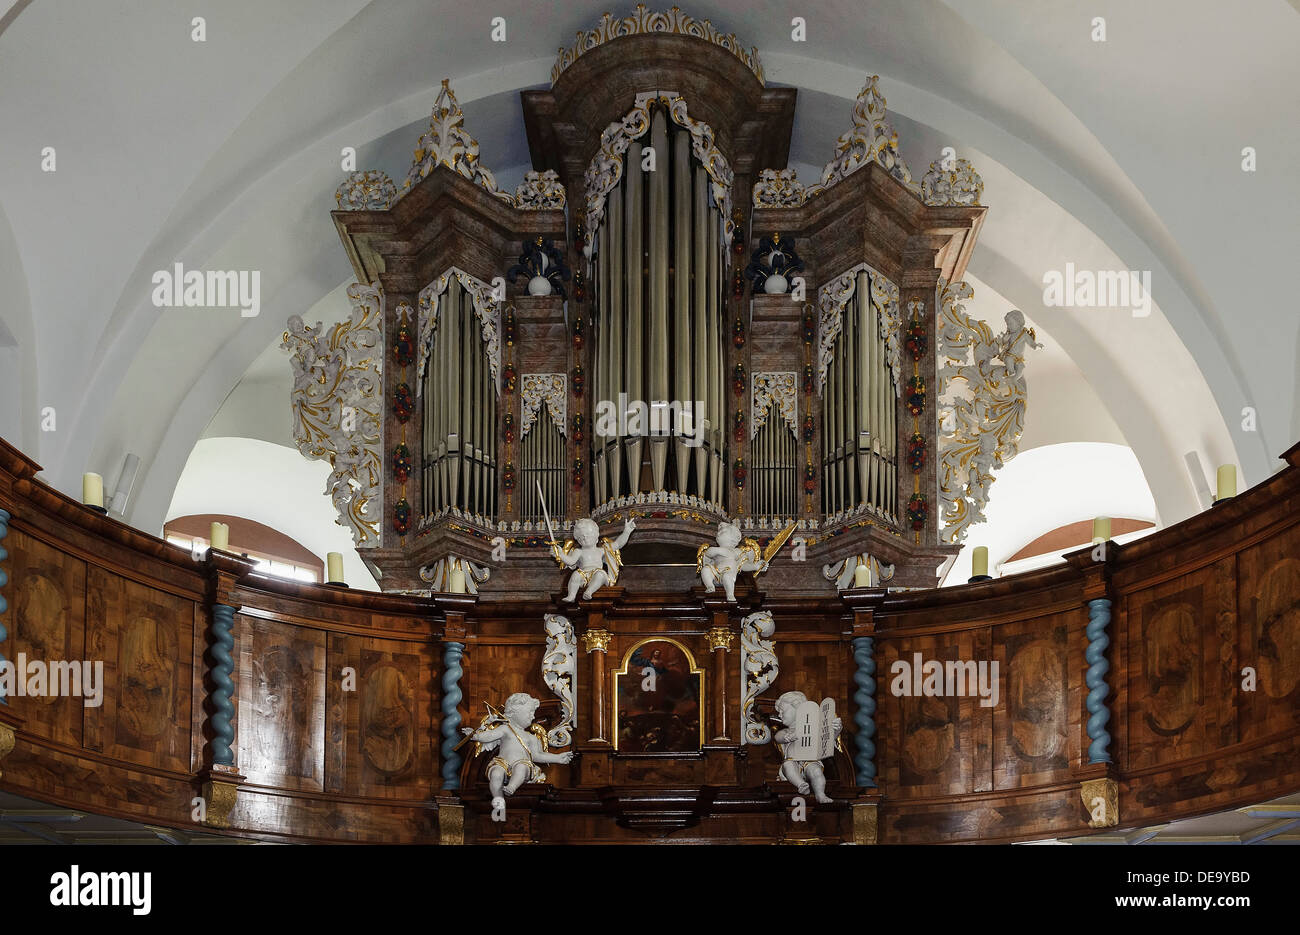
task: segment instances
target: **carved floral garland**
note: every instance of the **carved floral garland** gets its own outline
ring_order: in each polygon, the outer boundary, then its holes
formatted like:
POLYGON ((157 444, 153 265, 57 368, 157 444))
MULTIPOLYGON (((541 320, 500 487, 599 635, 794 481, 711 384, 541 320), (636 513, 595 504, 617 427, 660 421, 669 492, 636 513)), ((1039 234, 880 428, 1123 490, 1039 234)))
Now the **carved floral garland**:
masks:
POLYGON ((773 403, 793 434, 798 438, 799 430, 797 409, 796 372, 757 372, 752 375, 751 412, 749 437, 753 439, 766 422, 773 403))

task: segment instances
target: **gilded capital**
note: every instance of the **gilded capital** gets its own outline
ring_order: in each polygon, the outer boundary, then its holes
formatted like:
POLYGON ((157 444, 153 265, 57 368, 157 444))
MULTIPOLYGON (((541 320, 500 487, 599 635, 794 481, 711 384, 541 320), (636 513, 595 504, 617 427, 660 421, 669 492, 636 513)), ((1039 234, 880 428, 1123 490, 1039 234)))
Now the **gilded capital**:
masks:
POLYGON ((707 638, 711 650, 716 650, 721 649, 729 652, 735 635, 730 629, 723 627, 717 627, 710 629, 707 633, 707 638))
POLYGON ((598 651, 603 653, 608 651, 608 649, 612 634, 608 631, 603 629, 588 629, 581 635, 587 652, 598 651))

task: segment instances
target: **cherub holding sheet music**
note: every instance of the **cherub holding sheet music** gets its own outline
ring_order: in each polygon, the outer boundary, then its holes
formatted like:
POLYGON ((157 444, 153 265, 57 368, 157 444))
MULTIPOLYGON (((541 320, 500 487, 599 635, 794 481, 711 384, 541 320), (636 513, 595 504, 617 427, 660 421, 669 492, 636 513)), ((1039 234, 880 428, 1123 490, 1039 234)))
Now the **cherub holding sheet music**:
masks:
POLYGON ((795 786, 799 794, 805 795, 811 792, 819 803, 829 803, 833 800, 826 794, 826 779, 821 759, 832 755, 842 729, 842 719, 833 716, 834 704, 830 699, 824 700, 821 706, 809 701, 801 691, 790 691, 782 694, 775 702, 776 718, 784 726, 772 735, 784 758, 780 771, 780 776, 795 786))

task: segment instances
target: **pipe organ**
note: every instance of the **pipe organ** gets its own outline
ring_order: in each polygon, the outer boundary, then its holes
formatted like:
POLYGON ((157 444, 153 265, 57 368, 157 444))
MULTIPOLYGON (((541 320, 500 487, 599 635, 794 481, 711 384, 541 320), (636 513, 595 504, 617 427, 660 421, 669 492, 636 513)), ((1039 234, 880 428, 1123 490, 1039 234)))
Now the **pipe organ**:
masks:
MULTIPOLYGON (((590 515, 612 536, 629 519, 637 530, 617 584, 636 581, 650 558, 690 568, 694 549, 728 520, 763 547, 793 523, 808 562, 832 566, 864 556, 893 568, 896 587, 934 587, 957 549, 939 537, 938 419, 925 385, 937 383, 934 333, 940 283, 959 283, 985 212, 959 179, 922 186, 909 174, 875 77, 845 109, 847 130, 827 145, 828 161, 819 179, 801 181, 788 163, 798 92, 767 85, 755 54, 683 13, 652 14, 643 10, 560 58, 550 88, 520 93, 532 167, 512 192, 493 176, 448 82, 444 82, 400 190, 378 169, 357 173, 340 188, 334 219, 360 284, 375 291, 383 315, 382 437, 367 454, 385 470, 370 483, 346 456, 335 457, 330 493, 357 516, 382 518, 361 547, 387 590, 425 591, 439 562, 466 560, 487 571, 477 588, 487 598, 543 599, 557 587, 545 515, 561 530, 590 515)), ((835 589, 827 579, 780 558, 763 573, 763 587, 810 595, 835 589)))
POLYGON ((423 373, 424 511, 427 516, 454 507, 464 512, 493 516, 497 508, 497 389, 472 297, 457 278, 452 275, 443 294, 421 305, 421 310, 432 316, 423 373))
POLYGON ((824 327, 839 329, 828 347, 823 389, 821 465, 823 469, 822 501, 825 512, 831 515, 863 505, 890 522, 897 523, 897 400, 901 393, 897 360, 891 358, 889 336, 897 330, 897 288, 879 275, 864 268, 840 278, 853 289, 839 313, 838 321, 823 322, 824 327))
MULTIPOLYGON (((594 257, 596 348, 593 356, 597 399, 613 402, 616 416, 611 425, 598 425, 593 457, 595 505, 629 494, 658 491, 690 494, 721 505, 726 452, 723 430, 723 272, 725 267, 724 218, 709 196, 709 173, 693 153, 690 132, 669 119, 665 98, 648 102, 648 134, 630 142, 617 170, 621 178, 607 194, 603 220, 597 229, 594 257)), ((636 109, 628 118, 645 117, 636 109)))

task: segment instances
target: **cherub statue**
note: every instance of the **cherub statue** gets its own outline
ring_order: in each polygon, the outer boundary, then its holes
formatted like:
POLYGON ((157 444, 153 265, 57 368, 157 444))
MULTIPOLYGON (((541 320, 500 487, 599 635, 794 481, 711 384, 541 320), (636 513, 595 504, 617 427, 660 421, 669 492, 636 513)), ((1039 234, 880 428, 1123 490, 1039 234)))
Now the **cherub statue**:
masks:
POLYGON ((826 779, 821 759, 833 752, 842 729, 842 718, 832 716, 823 724, 822 710, 833 716, 834 706, 830 699, 826 699, 821 706, 809 702, 803 692, 787 691, 776 700, 776 720, 785 725, 774 734, 773 738, 781 750, 784 760, 779 774, 796 787, 799 794, 806 795, 811 791, 817 802, 828 803, 833 800, 825 794, 826 779), (810 731, 800 732, 800 708, 810 707, 818 709, 808 713, 810 731), (822 736, 828 728, 830 736, 822 736))
POLYGON ((463 733, 480 745, 485 752, 497 752, 489 765, 487 773, 493 808, 504 807, 504 796, 514 794, 524 782, 544 782, 547 778, 538 765, 549 763, 568 764, 573 757, 572 750, 557 754, 549 752, 544 728, 532 722, 540 701, 526 693, 520 692, 509 696, 500 714, 490 710, 478 728, 462 728, 463 733))
POLYGON ((733 523, 721 522, 716 533, 716 545, 702 544, 697 551, 697 570, 706 592, 713 593, 717 581, 721 581, 727 601, 735 601, 734 589, 738 573, 742 571, 763 572, 769 567, 756 540, 749 538, 742 539, 740 528, 733 523))
POLYGON ((574 523, 574 535, 577 542, 567 541, 563 547, 552 539, 551 550, 558 563, 563 567, 575 569, 569 578, 565 602, 576 601, 579 588, 584 585, 583 598, 590 599, 602 586, 615 584, 621 567, 620 549, 625 546, 635 526, 635 520, 628 518, 621 534, 615 541, 600 537, 598 524, 590 518, 583 518, 574 523))

